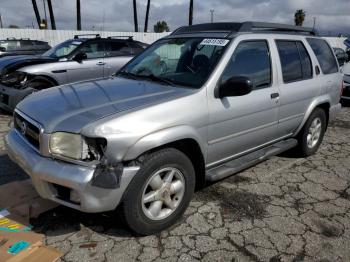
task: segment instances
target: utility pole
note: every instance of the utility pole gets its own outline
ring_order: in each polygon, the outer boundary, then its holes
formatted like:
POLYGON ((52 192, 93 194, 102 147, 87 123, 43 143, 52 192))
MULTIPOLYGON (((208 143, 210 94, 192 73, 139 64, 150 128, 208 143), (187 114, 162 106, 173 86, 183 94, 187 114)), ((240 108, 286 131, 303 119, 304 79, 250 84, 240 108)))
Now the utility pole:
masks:
POLYGON ((210 10, 211 16, 211 23, 215 22, 214 21, 214 9, 212 9, 210 10))
POLYGON ((78 0, 76 1, 77 15, 77 30, 79 30, 80 32, 81 28, 81 9, 80 11, 81 7, 80 4, 80 0, 78 0))
POLYGON ((3 28, 3 25, 1 13, 0 14, 0 28, 3 28))
POLYGON ((36 0, 32 0, 32 3, 33 7, 37 22, 39 29, 41 29, 40 23, 41 25, 41 20, 40 16, 36 2, 36 0))
POLYGON ((47 0, 48 2, 48 7, 50 16, 51 26, 52 30, 56 30, 56 28, 54 14, 52 6, 51 0, 47 0))
POLYGON ((190 0, 189 13, 189 25, 192 25, 193 23, 193 0, 190 0))
POLYGON ((316 21, 316 17, 313 17, 313 31, 315 29, 316 21))

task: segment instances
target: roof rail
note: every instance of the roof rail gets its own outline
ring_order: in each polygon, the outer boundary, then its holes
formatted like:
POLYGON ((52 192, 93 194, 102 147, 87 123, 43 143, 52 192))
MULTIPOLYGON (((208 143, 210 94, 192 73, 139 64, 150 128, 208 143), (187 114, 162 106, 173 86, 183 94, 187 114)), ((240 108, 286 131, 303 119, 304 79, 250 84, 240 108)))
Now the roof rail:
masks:
POLYGON ((109 36, 106 38, 110 39, 119 38, 128 38, 128 40, 133 40, 133 36, 109 36))
POLYGON ((275 23, 259 22, 243 22, 238 32, 255 32, 259 31, 276 32, 287 32, 300 33, 304 33, 313 35, 317 35, 315 30, 313 28, 297 26, 292 25, 275 23))
POLYGON ((78 35, 74 35, 74 39, 78 39, 83 36, 94 36, 96 38, 101 38, 100 34, 80 34, 78 35))
POLYGON ((207 23, 181 27, 174 31, 171 35, 198 33, 214 32, 227 33, 227 36, 241 32, 272 32, 295 33, 300 33, 304 34, 317 35, 316 31, 312 28, 284 24, 272 23, 259 22, 255 22, 247 21, 249 22, 237 23, 207 23))

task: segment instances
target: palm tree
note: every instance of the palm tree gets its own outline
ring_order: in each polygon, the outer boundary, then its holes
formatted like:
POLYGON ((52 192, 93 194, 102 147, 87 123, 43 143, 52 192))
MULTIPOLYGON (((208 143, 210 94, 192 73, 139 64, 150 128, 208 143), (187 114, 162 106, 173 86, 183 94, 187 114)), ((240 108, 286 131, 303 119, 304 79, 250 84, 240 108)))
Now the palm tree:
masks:
POLYGON ((193 0, 190 0, 189 13, 189 25, 192 25, 193 21, 193 0))
POLYGON ((81 30, 81 11, 80 0, 77 0, 76 3, 77 19, 77 30, 81 30))
POLYGON ((133 8, 134 18, 134 22, 135 32, 138 32, 138 24, 137 11, 137 7, 136 0, 133 0, 133 8))
POLYGON ((148 28, 149 11, 150 9, 150 0, 148 0, 147 3, 146 13, 145 20, 144 32, 147 32, 148 28))
POLYGON ((304 10, 300 9, 298 10, 296 10, 294 18, 295 24, 297 26, 302 26, 305 19, 306 14, 304 10))

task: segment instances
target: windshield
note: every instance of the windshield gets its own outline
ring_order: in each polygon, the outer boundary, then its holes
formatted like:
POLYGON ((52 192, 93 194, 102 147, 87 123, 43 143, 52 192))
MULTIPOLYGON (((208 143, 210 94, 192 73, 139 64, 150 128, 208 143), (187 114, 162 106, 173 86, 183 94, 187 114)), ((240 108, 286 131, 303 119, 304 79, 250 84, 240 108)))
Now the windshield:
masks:
POLYGON ((64 42, 55 46, 44 53, 43 56, 46 56, 54 58, 62 58, 68 55, 73 51, 79 46, 83 43, 83 41, 75 40, 68 40, 64 42))
POLYGON ((193 38, 177 38, 175 39, 164 39, 157 42, 148 49, 135 58, 132 62, 125 66, 123 70, 119 72, 119 75, 137 77, 150 77, 151 81, 156 79, 168 81, 173 84, 196 88, 200 88, 208 78, 222 55, 229 42, 227 39, 193 38))

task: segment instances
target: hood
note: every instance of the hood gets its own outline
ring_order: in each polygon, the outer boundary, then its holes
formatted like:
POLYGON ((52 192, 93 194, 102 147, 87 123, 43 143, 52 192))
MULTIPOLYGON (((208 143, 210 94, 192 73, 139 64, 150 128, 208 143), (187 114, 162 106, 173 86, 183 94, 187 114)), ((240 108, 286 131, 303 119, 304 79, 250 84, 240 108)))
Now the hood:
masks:
POLYGON ((195 90, 185 88, 168 86, 148 81, 140 81, 116 77, 107 79, 78 83, 50 88, 31 95, 17 105, 17 109, 19 110, 42 125, 45 133, 51 133, 55 131, 63 131, 77 133, 86 125, 105 117, 125 111, 167 101, 173 99, 193 93, 195 90))
POLYGON ((13 71, 21 67, 22 67, 35 64, 45 63, 57 61, 57 59, 48 57, 40 56, 24 55, 20 55, 18 56, 7 56, 0 58, 0 75, 1 75, 5 74, 10 71, 13 71))

